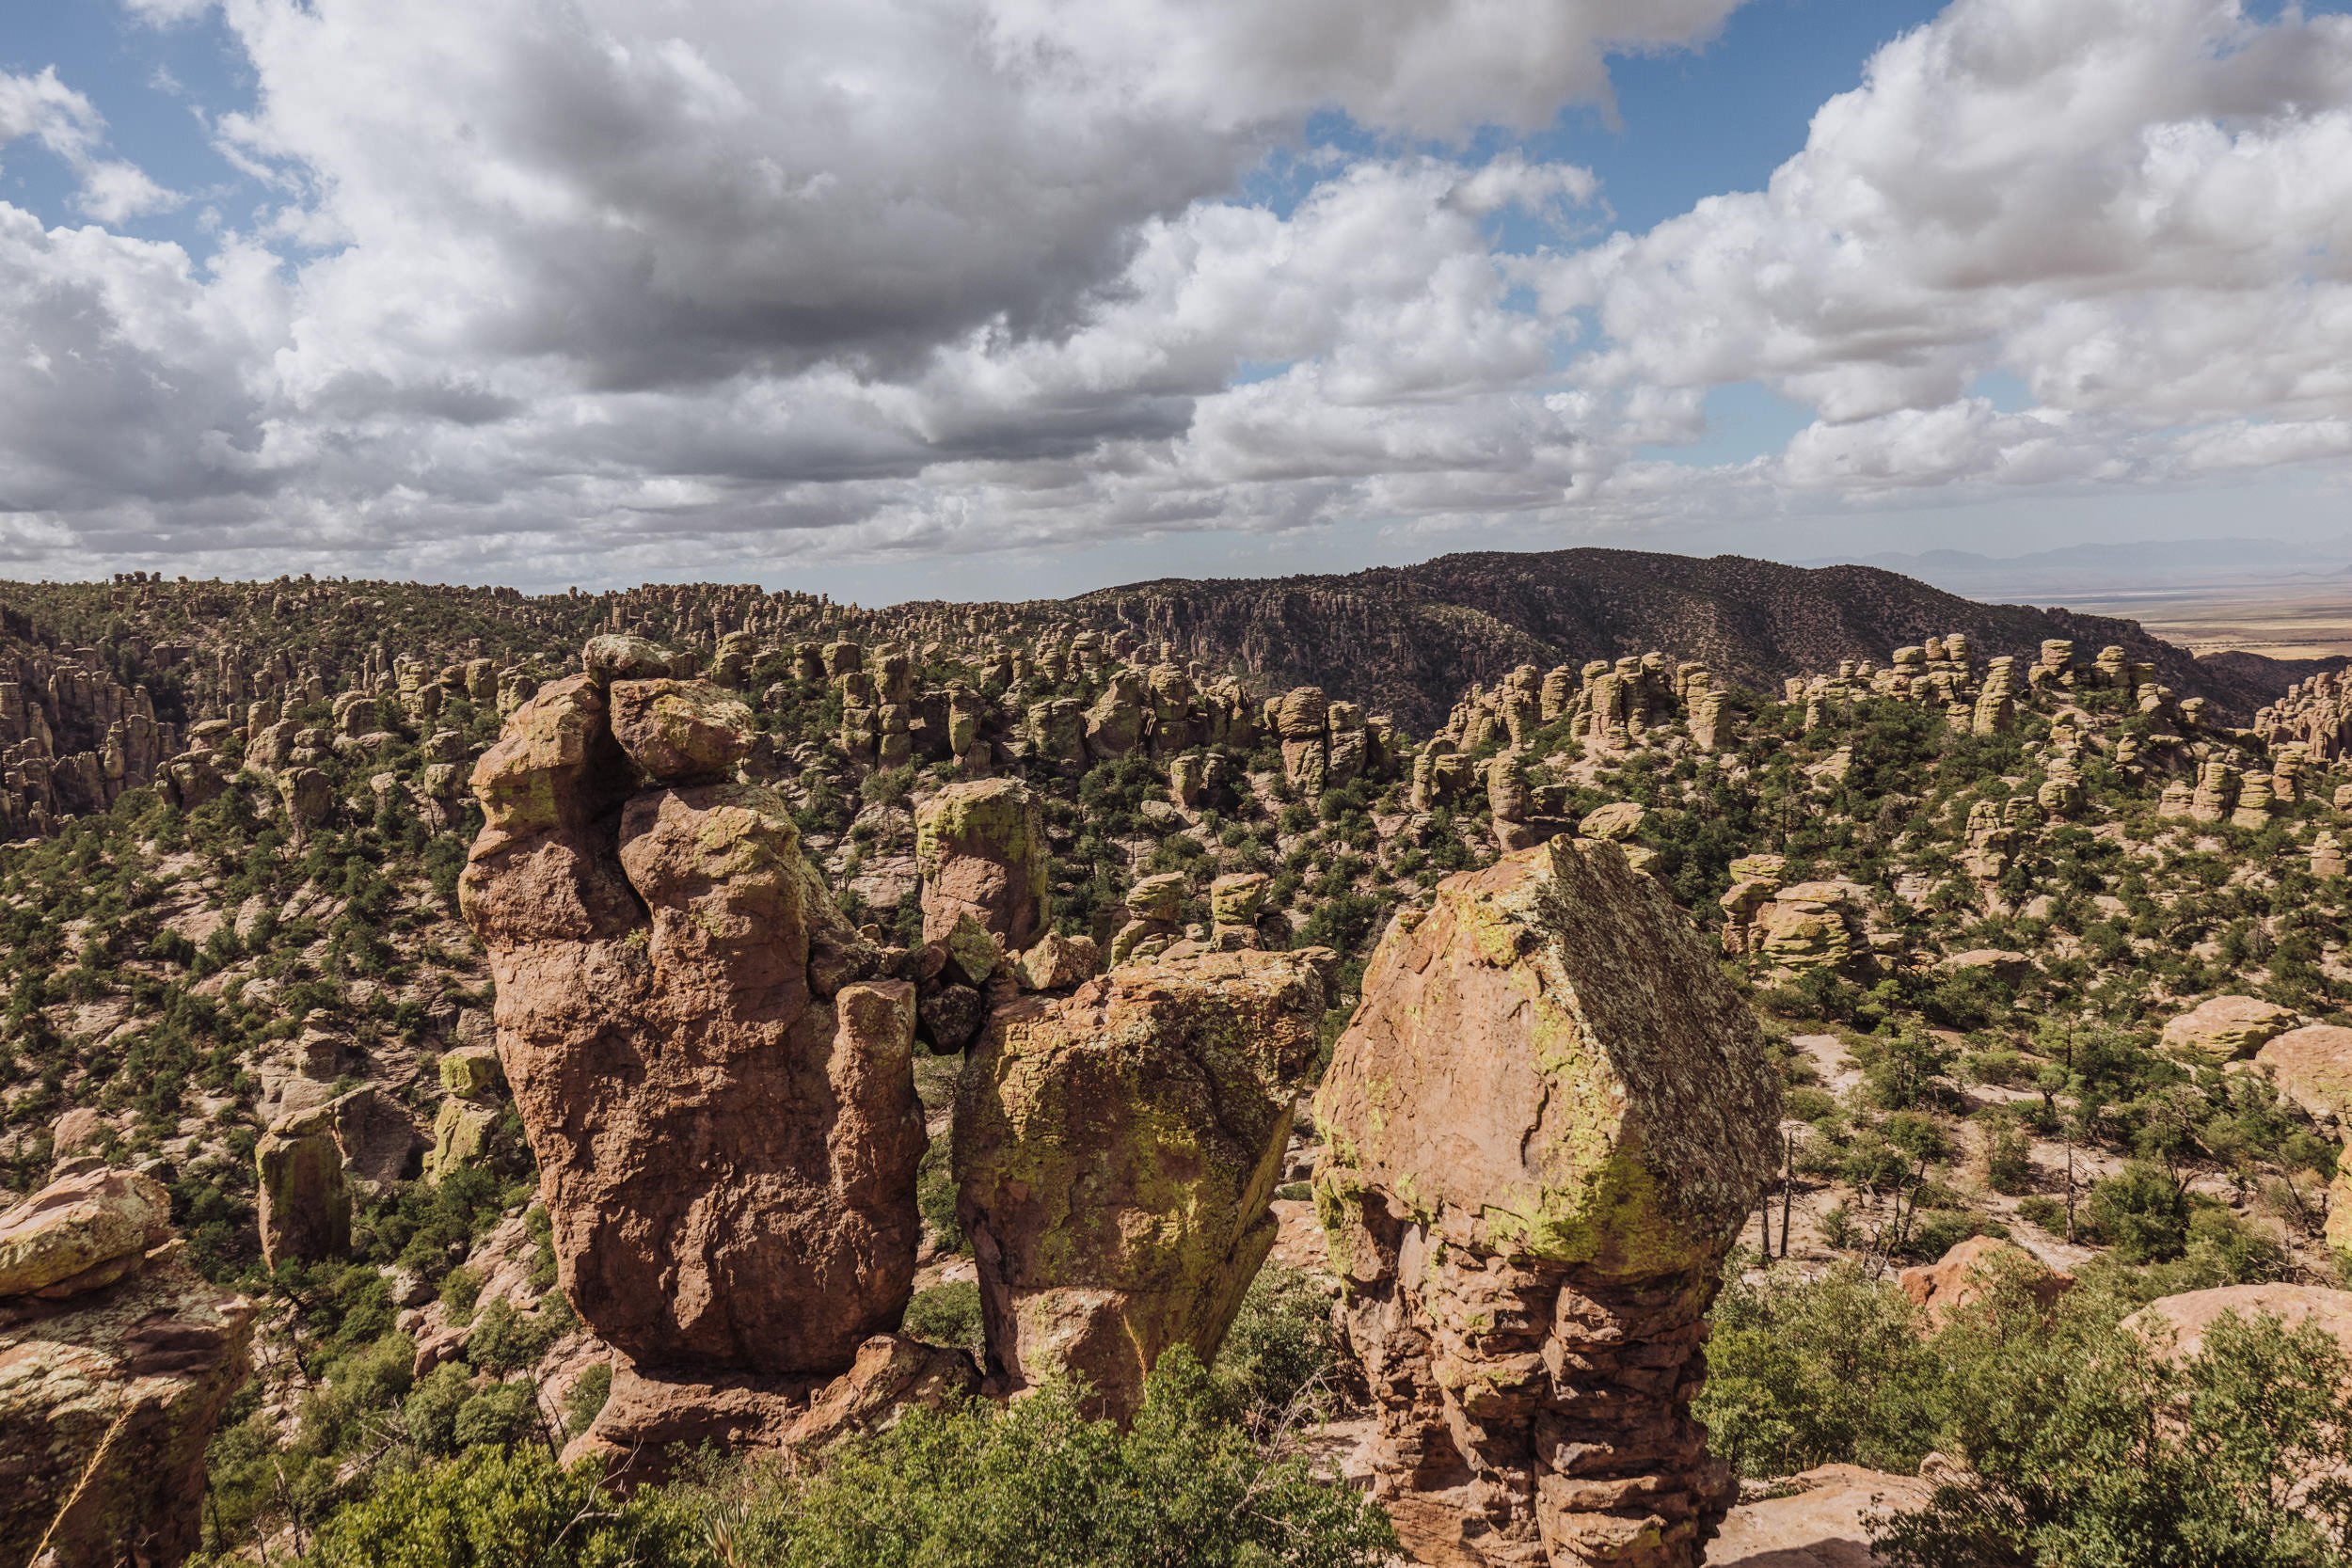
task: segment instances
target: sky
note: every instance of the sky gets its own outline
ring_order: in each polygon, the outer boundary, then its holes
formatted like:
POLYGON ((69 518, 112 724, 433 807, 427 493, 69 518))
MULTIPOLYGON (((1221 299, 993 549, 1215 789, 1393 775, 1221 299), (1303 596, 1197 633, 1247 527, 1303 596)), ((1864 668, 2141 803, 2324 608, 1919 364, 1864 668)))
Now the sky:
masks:
POLYGON ((2340 8, 2152 0, 0 0, 0 577, 355 575, 554 588, 668 580, 753 581, 875 601, 1056 595, 1153 577, 1336 572, 1463 550, 1604 546, 1782 558, 2211 537, 2341 540, 2352 523, 2352 19, 2340 8))

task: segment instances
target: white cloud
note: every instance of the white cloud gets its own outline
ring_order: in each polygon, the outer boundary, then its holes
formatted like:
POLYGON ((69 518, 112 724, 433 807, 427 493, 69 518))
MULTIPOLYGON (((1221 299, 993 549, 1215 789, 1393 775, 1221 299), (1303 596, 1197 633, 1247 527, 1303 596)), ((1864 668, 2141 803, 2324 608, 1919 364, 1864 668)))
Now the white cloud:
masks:
MULTIPOLYGON (((1653 230, 1578 248, 1569 221, 1599 195, 1591 171, 1525 154, 1431 156, 1380 139, 1544 124, 1566 102, 1606 103, 1605 51, 1674 47, 1711 36, 1730 0, 1299 0, 1288 8, 1182 0, 914 0, 744 8, 712 0, 221 0, 260 84, 252 112, 217 119, 224 150, 267 179, 275 205, 210 258, 0 209, 0 552, 136 550, 158 534, 218 570, 326 567, 612 576, 723 562, 1047 546, 1158 529, 1280 530, 1353 517, 1463 530, 1490 515, 1580 527, 2032 488, 2180 485, 2352 455, 2352 21, 2294 15, 2258 25, 2217 0, 1966 0, 1883 50, 1763 191, 1717 196, 1653 230), (1778 454, 1711 469, 1659 457, 1706 435, 1708 388, 1760 380, 1820 416, 1778 454), (1314 183, 1285 214, 1235 194, 1273 148, 1299 151, 1314 183), (1301 146, 1311 114, 1337 107, 1375 135, 1371 151, 1301 146), (1497 253, 1507 210, 1552 238, 1535 256, 1497 253), (1990 371, 2024 385, 2034 406, 2005 413, 1979 389, 1990 371)), ((81 171, 83 208, 109 226, 174 198, 105 156, 90 103, 48 74, 0 78, 0 137, 37 137, 81 171)), ((203 8, 181 0, 140 0, 158 23, 203 8)))
POLYGON ((0 147, 29 136, 74 169, 80 182, 75 203, 80 211, 102 224, 119 224, 125 219, 177 208, 186 198, 160 185, 131 163, 100 157, 104 139, 104 120, 86 96, 65 86, 49 67, 34 77, 0 72, 0 147))

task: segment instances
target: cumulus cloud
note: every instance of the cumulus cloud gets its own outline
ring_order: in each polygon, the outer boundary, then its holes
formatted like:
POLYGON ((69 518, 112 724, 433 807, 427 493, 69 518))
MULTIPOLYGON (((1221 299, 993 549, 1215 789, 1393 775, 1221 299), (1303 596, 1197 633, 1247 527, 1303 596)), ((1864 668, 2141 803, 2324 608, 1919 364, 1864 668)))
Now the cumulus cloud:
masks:
MULTIPOLYGON (((1481 127, 1534 128, 1572 102, 1607 104, 1607 55, 1706 40, 1734 0, 1300 0, 1288 7, 1161 0, 912 0, 746 8, 711 0, 218 0, 259 85, 250 111, 215 119, 222 150, 265 183, 271 205, 206 257, 106 231, 162 194, 103 159, 103 122, 56 76, 0 77, 0 138, 34 138, 75 166, 91 227, 56 230, 0 206, 0 554, 46 562, 63 547, 210 559, 212 568, 619 575, 700 564, 1046 545, 1165 529, 1281 530, 1350 517, 1462 527, 1497 515, 1574 526, 1975 489, 2179 483, 2352 456, 2352 22, 2328 16, 2253 23, 2225 0, 1965 0, 1883 50, 1762 191, 1716 196, 1648 231, 1581 244, 1576 225, 1600 193, 1590 170, 1457 139, 1481 127), (1658 455, 1705 435, 1708 388, 1754 380, 1810 406, 1819 420, 1777 454, 1711 469, 1658 455), (1315 173, 1287 210, 1237 194, 1275 150, 1315 173), (1345 153, 1307 141, 1312 115, 1336 110, 1367 133, 1345 153), (2006 411, 1979 390, 1990 371, 2026 388, 2031 406, 2006 411), (1533 254, 1498 248, 1503 214, 1550 242, 1533 254)), ((135 0, 158 25, 195 14, 196 0, 135 0)))
POLYGON ((186 198, 158 184, 133 164, 98 155, 104 141, 104 121, 86 96, 65 86, 50 67, 34 77, 0 72, 0 150, 17 139, 30 137, 69 165, 78 176, 77 209, 101 224, 119 224, 129 218, 174 209, 186 198))

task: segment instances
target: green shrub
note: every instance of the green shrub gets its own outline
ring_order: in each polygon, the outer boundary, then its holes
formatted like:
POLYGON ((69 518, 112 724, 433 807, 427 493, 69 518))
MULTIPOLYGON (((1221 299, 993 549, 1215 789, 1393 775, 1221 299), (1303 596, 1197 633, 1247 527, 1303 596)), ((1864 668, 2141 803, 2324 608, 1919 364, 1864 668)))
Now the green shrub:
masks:
POLYGON ((492 1384, 473 1393, 457 1411, 453 1430, 454 1442, 461 1449, 487 1446, 502 1447, 523 1443, 541 1433, 535 1386, 527 1380, 492 1384))
POLYGON ((2098 1237, 2109 1244, 2119 1261, 2135 1264, 2164 1261, 2180 1257, 2185 1248, 2191 1207, 2187 1195, 2166 1171, 2148 1164, 2133 1163, 2117 1174, 2092 1185, 2086 1212, 2098 1237))
POLYGON ((1281 1408, 1305 1391, 1327 1386, 1337 1369, 1340 1346, 1332 1325, 1330 1293, 1314 1275, 1269 1260, 1251 1283, 1218 1355, 1216 1372, 1246 1408, 1281 1408))
POLYGON ((977 1285, 969 1281, 938 1283, 915 1293, 909 1303, 901 1327, 908 1336, 937 1345, 967 1349, 978 1356, 983 1345, 981 1306, 977 1285))
POLYGON ((1181 1347, 1163 1355, 1131 1432, 1084 1418, 1085 1389, 1053 1382, 1007 1408, 977 1401, 942 1411, 912 1410, 888 1432, 843 1446, 812 1470, 754 1465, 673 1493, 668 1505, 723 1529, 732 1562, 745 1568, 831 1565, 862 1568, 1026 1568, 1035 1563, 1065 1568, 1237 1568, 1283 1563, 1308 1568, 1378 1568, 1397 1547, 1392 1527, 1372 1499, 1315 1479, 1303 1459, 1269 1452, 1230 1418, 1232 1395, 1181 1347))
POLYGON ((680 1549, 688 1536, 653 1492, 624 1501, 602 1491, 593 1461, 564 1470, 543 1448, 525 1446, 503 1451, 469 1453, 461 1459, 386 1478, 372 1496, 341 1511, 319 1534, 310 1561, 322 1568, 622 1568, 626 1563, 644 1568, 690 1560, 680 1549))
POLYGON ((612 1370, 610 1362, 600 1362, 585 1370, 575 1381, 564 1401, 566 1437, 577 1437, 587 1431, 602 1409, 610 1394, 612 1379, 612 1370))

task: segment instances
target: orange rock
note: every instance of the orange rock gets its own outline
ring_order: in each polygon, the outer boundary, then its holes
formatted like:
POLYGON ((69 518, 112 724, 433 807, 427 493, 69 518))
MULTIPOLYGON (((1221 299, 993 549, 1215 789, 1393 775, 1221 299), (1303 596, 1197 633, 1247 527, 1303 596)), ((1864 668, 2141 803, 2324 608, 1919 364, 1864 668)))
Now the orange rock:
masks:
POLYGON ((2045 1308, 2077 1283, 2071 1275, 2055 1273, 2020 1246, 2000 1238, 1977 1236, 1955 1244, 1936 1263, 1905 1269, 1898 1275, 1898 1284, 1913 1304, 1924 1309, 1931 1325, 1939 1325, 1953 1311, 1984 1298, 2006 1270, 2015 1270, 2030 1277, 2034 1295, 2045 1308))
POLYGON ((2280 1283, 2214 1288, 2160 1298, 2123 1320, 2123 1326, 2147 1336, 2154 1344, 2183 1357, 2198 1354, 2214 1322, 2232 1311, 2247 1321, 2259 1316, 2277 1317, 2291 1328, 2309 1323, 2334 1337, 2352 1356, 2352 1291, 2280 1283), (2156 1332, 2159 1325, 2169 1331, 2169 1338, 2156 1332))

